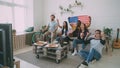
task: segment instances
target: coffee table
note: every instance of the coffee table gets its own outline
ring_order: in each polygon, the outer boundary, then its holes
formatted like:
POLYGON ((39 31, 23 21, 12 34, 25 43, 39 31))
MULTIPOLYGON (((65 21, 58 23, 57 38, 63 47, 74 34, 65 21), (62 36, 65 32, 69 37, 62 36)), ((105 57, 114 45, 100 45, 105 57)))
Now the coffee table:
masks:
POLYGON ((53 59, 57 60, 56 61, 56 63, 60 63, 63 58, 67 58, 68 48, 67 50, 68 46, 69 45, 62 46, 62 48, 60 44, 52 44, 46 43, 48 44, 40 45, 40 46, 35 44, 34 43, 35 47, 35 49, 36 53, 35 51, 36 57, 37 58, 41 57, 39 56, 47 57, 53 59), (37 47, 39 46, 39 48, 37 47))

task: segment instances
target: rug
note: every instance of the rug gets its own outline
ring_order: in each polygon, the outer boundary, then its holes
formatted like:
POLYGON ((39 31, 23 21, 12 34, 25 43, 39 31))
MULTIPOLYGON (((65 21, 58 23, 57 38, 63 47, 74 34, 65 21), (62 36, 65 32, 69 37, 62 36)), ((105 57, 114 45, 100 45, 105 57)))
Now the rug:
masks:
POLYGON ((21 54, 19 54, 16 55, 14 56, 25 61, 32 64, 41 68, 77 68, 77 67, 82 61, 82 59, 77 55, 78 56, 73 56, 70 54, 68 54, 68 57, 64 59, 58 64, 55 62, 55 60, 45 57, 41 57, 38 59, 36 58, 36 54, 34 54, 32 50, 21 54))

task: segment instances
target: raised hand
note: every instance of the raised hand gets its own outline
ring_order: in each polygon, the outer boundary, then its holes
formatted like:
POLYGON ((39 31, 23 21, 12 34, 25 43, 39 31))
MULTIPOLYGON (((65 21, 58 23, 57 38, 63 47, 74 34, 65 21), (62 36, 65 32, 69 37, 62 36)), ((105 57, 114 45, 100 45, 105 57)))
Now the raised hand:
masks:
POLYGON ((60 27, 59 20, 60 19, 57 19, 58 26, 61 28, 63 27, 61 25, 60 27))
POLYGON ((59 19, 57 19, 58 24, 59 23, 59 19))
POLYGON ((90 34, 88 31, 86 36, 88 37, 90 34))
POLYGON ((101 37, 104 41, 105 40, 105 36, 104 32, 101 32, 101 37))

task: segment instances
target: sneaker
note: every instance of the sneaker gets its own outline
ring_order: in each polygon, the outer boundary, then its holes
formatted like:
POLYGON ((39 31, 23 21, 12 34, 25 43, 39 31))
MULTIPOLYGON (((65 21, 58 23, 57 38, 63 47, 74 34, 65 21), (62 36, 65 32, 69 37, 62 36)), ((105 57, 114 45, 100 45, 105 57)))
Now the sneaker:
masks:
POLYGON ((77 68, 87 68, 89 66, 87 66, 83 64, 82 64, 77 68))
POLYGON ((96 59, 95 59, 91 61, 91 64, 94 64, 96 61, 96 59))
POLYGON ((71 41, 73 41, 73 39, 68 39, 71 41))
POLYGON ((81 63, 86 66, 88 66, 88 63, 84 61, 81 63))
POLYGON ((93 56, 93 58, 90 63, 93 64, 97 61, 96 60, 93 56))
POLYGON ((77 54, 76 50, 75 52, 72 53, 72 56, 78 55, 77 54))

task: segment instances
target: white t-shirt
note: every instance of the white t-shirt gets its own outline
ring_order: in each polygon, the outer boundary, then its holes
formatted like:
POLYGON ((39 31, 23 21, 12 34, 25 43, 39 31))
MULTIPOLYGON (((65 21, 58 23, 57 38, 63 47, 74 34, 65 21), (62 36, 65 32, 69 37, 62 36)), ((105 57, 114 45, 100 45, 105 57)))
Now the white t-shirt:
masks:
POLYGON ((64 32, 62 36, 65 37, 65 33, 66 29, 64 29, 64 32))
POLYGON ((51 21, 48 26, 49 26, 49 30, 50 32, 54 32, 56 30, 56 26, 58 26, 58 23, 54 21, 51 21))
POLYGON ((102 50, 104 46, 100 41, 101 40, 92 39, 90 42, 91 49, 90 50, 93 48, 97 51, 102 55, 102 50))

